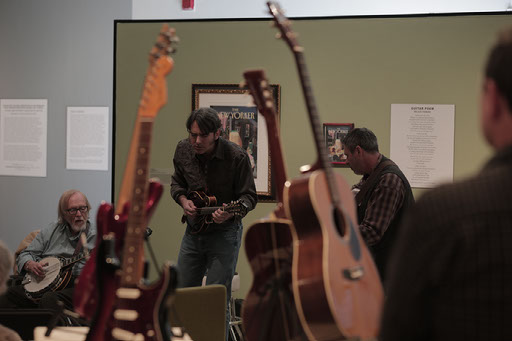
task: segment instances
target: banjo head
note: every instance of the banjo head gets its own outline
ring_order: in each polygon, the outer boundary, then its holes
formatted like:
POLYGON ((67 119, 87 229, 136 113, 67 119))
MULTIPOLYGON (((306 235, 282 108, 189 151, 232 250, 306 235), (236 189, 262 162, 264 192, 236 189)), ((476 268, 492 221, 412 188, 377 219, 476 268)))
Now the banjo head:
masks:
POLYGON ((24 285, 24 290, 30 293, 35 293, 45 289, 50 289, 51 285, 59 276, 61 265, 59 258, 55 257, 46 257, 39 262, 48 263, 48 265, 44 267, 46 271, 46 274, 44 278, 40 278, 28 272, 24 280, 29 282, 24 285))

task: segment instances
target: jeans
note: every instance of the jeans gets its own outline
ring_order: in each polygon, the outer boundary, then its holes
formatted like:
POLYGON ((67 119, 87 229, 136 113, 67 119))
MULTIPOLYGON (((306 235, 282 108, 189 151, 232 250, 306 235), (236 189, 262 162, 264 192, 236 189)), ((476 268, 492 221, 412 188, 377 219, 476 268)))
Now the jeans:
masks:
POLYGON ((227 291, 226 328, 226 340, 228 336, 228 330, 230 318, 229 311, 229 304, 231 296, 231 286, 237 263, 243 228, 242 223, 238 222, 233 224, 231 229, 216 231, 206 234, 190 234, 187 229, 181 243, 180 251, 178 257, 178 287, 184 287, 201 286, 203 277, 207 273, 206 285, 215 284, 221 284, 225 286, 227 291))

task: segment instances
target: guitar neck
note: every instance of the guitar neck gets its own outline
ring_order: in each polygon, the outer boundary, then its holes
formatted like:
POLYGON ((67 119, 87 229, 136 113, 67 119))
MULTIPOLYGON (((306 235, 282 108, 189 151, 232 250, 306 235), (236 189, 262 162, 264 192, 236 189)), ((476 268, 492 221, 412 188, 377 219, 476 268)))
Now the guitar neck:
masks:
POLYGON ((62 263, 62 267, 64 268, 69 266, 81 260, 87 256, 87 254, 82 252, 70 258, 66 258, 62 263))
POLYGON ((207 215, 212 213, 219 209, 223 209, 223 207, 221 206, 218 206, 214 207, 206 207, 198 208, 196 209, 196 213, 199 215, 207 215))
POLYGON ((304 56, 300 48, 294 48, 293 51, 300 79, 303 92, 312 129, 320 165, 325 171, 330 196, 334 205, 338 205, 340 202, 339 196, 335 188, 335 184, 334 175, 328 159, 326 150, 321 137, 323 133, 321 129, 321 125, 316 105, 304 56))
POLYGON ((272 168, 272 177, 274 178, 276 195, 278 205, 283 203, 283 190, 287 178, 282 149, 279 134, 278 116, 275 107, 275 102, 269 85, 263 70, 249 70, 244 72, 244 78, 253 98, 254 102, 257 106, 259 111, 265 119, 267 131, 272 168))
POLYGON ((269 113, 265 117, 268 135, 270 154, 276 190, 276 198, 278 203, 283 203, 283 192, 285 183, 287 178, 281 143, 280 141, 278 123, 276 117, 277 116, 272 105, 272 108, 268 109, 269 113))
POLYGON ((153 123, 153 118, 143 117, 139 123, 139 129, 138 144, 132 190, 126 233, 124 238, 122 267, 121 286, 134 286, 139 282, 143 275, 143 266, 144 254, 143 245, 145 229, 147 224, 146 210, 148 177, 149 161, 153 123))

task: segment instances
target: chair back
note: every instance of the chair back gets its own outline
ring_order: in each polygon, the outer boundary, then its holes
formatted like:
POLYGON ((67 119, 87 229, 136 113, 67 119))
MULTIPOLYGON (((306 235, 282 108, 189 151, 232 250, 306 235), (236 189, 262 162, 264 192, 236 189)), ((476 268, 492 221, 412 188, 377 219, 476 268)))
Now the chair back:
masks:
POLYGON ((20 243, 18 247, 15 252, 14 256, 13 275, 18 275, 17 263, 16 260, 20 253, 26 248, 27 248, 40 231, 41 230, 37 229, 29 233, 20 243))
POLYGON ((222 285, 216 284, 207 286, 184 288, 180 288, 176 289, 174 302, 169 313, 170 323, 172 327, 182 327, 187 334, 195 341, 225 341, 226 325, 226 288, 222 285))

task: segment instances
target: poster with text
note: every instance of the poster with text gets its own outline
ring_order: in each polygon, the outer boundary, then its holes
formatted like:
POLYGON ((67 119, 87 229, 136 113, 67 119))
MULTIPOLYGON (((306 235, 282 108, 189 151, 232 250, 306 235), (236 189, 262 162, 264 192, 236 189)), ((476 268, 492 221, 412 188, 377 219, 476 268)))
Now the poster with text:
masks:
POLYGON ((66 168, 73 170, 97 170, 104 171, 108 170, 108 152, 109 130, 109 112, 108 107, 67 107, 67 125, 66 168))
POLYGON ((47 117, 48 103, 47 99, 0 99, 0 175, 19 176, 46 177, 47 161, 47 117))
POLYGON ((391 124, 390 157, 402 170, 412 187, 423 188, 431 188, 440 184, 453 181, 454 143, 454 123, 455 105, 423 104, 391 104, 391 124))

